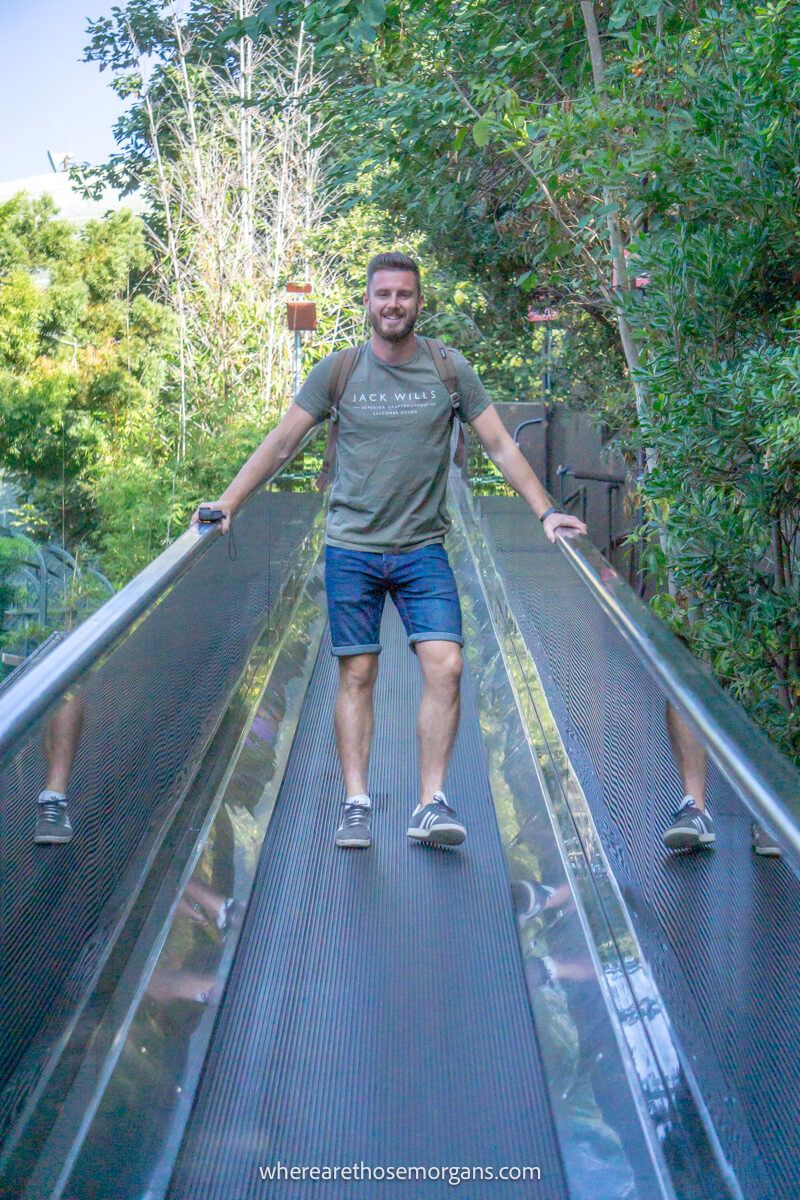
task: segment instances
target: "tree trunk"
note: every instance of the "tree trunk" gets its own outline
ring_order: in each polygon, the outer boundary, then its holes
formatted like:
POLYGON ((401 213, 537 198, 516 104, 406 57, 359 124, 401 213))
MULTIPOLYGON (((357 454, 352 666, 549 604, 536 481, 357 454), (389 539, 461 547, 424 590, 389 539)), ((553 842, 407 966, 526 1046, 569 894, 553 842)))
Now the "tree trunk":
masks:
MULTIPOLYGON (((617 307, 617 318, 622 346, 635 394, 637 413, 641 424, 647 416, 647 398, 639 376, 641 365, 639 351, 626 314, 622 308, 617 307)), ((605 74, 603 57, 593 0, 581 0, 581 6, 591 59, 593 79, 599 107, 606 109, 605 74)), ((618 290, 623 294, 630 290, 630 285, 620 227, 616 213, 610 212, 606 216, 612 262, 616 274, 618 290)), ((654 450, 648 448, 645 452, 648 470, 654 468, 658 460, 654 450)), ((603 186, 603 200, 605 207, 613 204, 613 196, 610 187, 603 186)))
MULTIPOLYGON (((252 99, 253 53, 252 39, 243 36, 239 44, 239 82, 240 112, 239 129, 242 207, 242 236, 244 247, 244 270, 249 282, 253 277, 254 233, 252 178, 252 119, 249 105, 252 99)), ((243 20, 252 13, 252 0, 239 0, 239 17, 243 20)))

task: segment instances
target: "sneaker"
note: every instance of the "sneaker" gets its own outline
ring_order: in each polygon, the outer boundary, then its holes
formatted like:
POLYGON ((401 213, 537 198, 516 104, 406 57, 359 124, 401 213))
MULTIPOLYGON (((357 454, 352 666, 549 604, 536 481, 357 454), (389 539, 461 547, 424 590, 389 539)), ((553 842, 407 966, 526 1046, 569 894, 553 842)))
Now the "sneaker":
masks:
POLYGON ((687 795, 675 815, 672 824, 664 833, 662 839, 667 848, 677 850, 690 850, 711 845, 715 840, 715 834, 711 817, 705 812, 697 807, 692 796, 687 795))
POLYGON ((37 807, 38 811, 34 842, 41 844, 49 844, 68 843, 73 838, 73 830, 68 816, 66 799, 57 793, 45 791, 40 795, 37 807))
POLYGON ((772 835, 757 823, 752 823, 751 828, 751 843, 753 852, 759 856, 780 858, 783 855, 780 847, 776 842, 772 835))
POLYGON ((335 836, 335 845, 339 847, 354 848, 368 848, 371 844, 371 804, 359 800, 354 802, 345 801, 342 805, 342 818, 335 836))
POLYGON ((230 929, 238 929, 241 925, 244 912, 244 905, 239 901, 233 898, 228 898, 223 901, 216 923, 217 928, 222 932, 226 932, 230 929))
POLYGON ((520 923, 530 920, 540 913, 546 906, 555 889, 536 880, 520 880, 512 883, 511 888, 515 911, 520 923))
POLYGON ((411 822, 407 831, 407 836, 416 840, 433 844, 454 846, 463 843, 466 837, 466 829, 458 820, 455 812, 448 804, 443 792, 436 792, 431 803, 425 806, 418 806, 412 815, 411 822))

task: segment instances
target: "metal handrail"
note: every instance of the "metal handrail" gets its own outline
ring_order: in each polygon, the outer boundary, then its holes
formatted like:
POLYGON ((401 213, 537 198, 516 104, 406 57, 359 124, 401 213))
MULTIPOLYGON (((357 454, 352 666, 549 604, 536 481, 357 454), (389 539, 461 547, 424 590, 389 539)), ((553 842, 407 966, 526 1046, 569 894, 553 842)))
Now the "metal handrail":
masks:
MULTIPOLYGON (((146 609, 178 581, 208 549, 221 532, 217 525, 203 527, 196 525, 187 530, 123 588, 86 619, 58 646, 28 671, 0 697, 0 761, 22 732, 41 716, 86 669, 117 640, 146 609)), ((251 501, 252 497, 283 473, 287 463, 250 494, 242 508, 251 501)), ((312 430, 304 439, 290 462, 295 461, 318 431, 312 430)))
POLYGON ((517 446, 519 446, 519 435, 523 429, 529 426, 541 424, 544 424, 546 420, 546 416, 541 416, 527 419, 518 424, 514 430, 512 435, 512 439, 517 446))
POLYGON ((800 773, 669 629, 664 625, 586 537, 557 539, 561 550, 622 636, 658 682, 665 695, 687 719, 708 748, 719 769, 756 818, 765 825, 800 867, 800 773))
POLYGON ((217 530, 194 527, 186 532, 119 592, 105 603, 38 664, 34 666, 0 698, 0 759, 21 732, 38 718, 132 623, 142 612, 183 574, 207 548, 217 530))

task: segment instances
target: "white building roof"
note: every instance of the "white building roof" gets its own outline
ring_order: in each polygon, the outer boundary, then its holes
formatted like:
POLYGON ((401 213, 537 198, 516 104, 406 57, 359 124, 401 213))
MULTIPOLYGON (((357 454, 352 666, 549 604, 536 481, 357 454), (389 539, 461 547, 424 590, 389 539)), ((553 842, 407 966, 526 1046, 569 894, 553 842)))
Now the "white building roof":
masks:
POLYGON ((61 217, 77 225, 84 225, 90 220, 100 218, 110 211, 127 208, 137 213, 145 212, 145 205, 141 196, 136 193, 120 199, 114 191, 106 191, 99 200, 84 199, 66 172, 51 172, 41 175, 0 183, 0 205, 4 204, 22 190, 35 199, 46 194, 51 196, 58 208, 61 217))

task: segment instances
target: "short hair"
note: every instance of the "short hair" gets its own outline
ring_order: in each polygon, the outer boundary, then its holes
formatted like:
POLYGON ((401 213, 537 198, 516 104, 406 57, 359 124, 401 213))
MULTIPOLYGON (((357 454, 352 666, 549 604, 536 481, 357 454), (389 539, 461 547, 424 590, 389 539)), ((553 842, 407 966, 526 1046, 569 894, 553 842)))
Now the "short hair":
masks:
POLYGON ((369 262, 367 268, 367 292, 369 290, 373 275, 379 270, 400 270, 412 272, 416 278, 417 290, 421 294, 420 270, 416 261, 402 252, 392 251, 377 254, 369 262))

